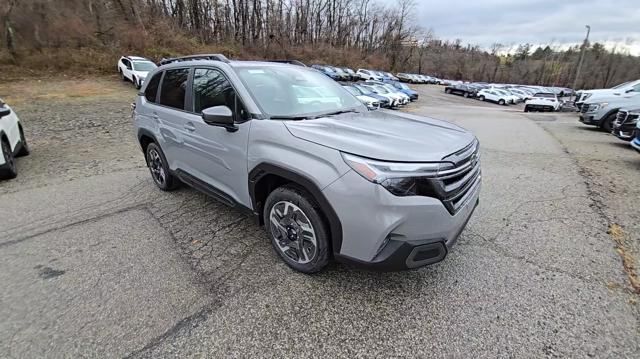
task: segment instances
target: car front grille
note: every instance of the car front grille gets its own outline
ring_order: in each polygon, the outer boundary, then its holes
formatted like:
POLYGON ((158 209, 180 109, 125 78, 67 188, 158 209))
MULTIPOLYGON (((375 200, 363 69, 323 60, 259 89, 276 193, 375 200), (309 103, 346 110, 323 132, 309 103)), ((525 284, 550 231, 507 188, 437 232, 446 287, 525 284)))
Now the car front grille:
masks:
POLYGON ((470 145, 455 153, 444 158, 443 161, 450 161, 455 164, 455 168, 441 172, 438 177, 443 203, 450 213, 455 214, 464 206, 475 191, 481 180, 481 175, 479 145, 478 141, 474 140, 470 145))
POLYGON ((585 113, 588 112, 590 105, 591 104, 585 103, 581 105, 580 111, 581 113, 585 113))
POLYGON ((622 125, 625 121, 628 115, 628 112, 623 110, 619 110, 617 114, 614 123, 614 127, 618 127, 622 125))

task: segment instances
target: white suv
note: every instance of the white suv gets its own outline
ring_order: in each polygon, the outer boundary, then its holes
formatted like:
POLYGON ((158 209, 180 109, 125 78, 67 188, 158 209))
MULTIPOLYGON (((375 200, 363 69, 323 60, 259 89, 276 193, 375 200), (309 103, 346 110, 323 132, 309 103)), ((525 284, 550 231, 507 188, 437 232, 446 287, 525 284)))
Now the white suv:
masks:
POLYGON ((14 157, 25 156, 29 154, 29 150, 22 126, 17 116, 13 110, 0 99, 0 180, 5 179, 11 179, 17 177, 17 170, 14 157))
POLYGON ((157 67, 153 62, 145 58, 136 56, 124 56, 119 59, 117 66, 118 71, 123 81, 131 81, 135 85, 138 90, 142 85, 146 78, 148 73, 157 67))
POLYGON ((360 79, 365 80, 382 81, 382 78, 376 74, 376 72, 370 70, 362 69, 357 69, 356 73, 360 79))

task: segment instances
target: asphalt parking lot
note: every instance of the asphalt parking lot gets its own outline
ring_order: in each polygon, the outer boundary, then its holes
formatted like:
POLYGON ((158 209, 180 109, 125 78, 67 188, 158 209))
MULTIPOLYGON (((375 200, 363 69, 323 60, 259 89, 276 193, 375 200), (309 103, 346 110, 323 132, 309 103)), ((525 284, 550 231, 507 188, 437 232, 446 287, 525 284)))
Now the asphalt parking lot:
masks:
POLYGON ((614 137, 581 125, 573 113, 522 113, 522 105, 505 107, 444 94, 439 86, 415 86, 422 98, 402 111, 449 120, 473 131, 480 138, 484 180, 480 205, 453 251, 444 262, 419 270, 394 273, 371 273, 337 264, 313 277, 297 273, 285 266, 272 249, 263 230, 241 214, 187 187, 168 194, 155 189, 136 144, 128 112, 135 89, 115 79, 99 79, 20 84, 0 91, 0 96, 15 108, 24 124, 33 154, 18 160, 19 178, 0 184, 0 341, 0 358, 66 357, 128 357, 135 358, 184 357, 387 357, 522 358, 567 357, 640 358, 640 315, 634 265, 640 257, 640 225, 637 208, 640 155, 614 137))

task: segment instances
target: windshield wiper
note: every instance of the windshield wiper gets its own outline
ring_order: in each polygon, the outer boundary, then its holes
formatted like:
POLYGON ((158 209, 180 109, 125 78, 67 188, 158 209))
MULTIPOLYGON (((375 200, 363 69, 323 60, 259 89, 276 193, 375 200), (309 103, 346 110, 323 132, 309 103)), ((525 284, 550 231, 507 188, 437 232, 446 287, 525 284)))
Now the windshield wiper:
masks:
POLYGON ((355 113, 359 112, 354 109, 349 109, 347 110, 342 110, 325 114, 314 116, 315 118, 331 116, 343 114, 348 113, 355 113))
POLYGON ((297 121, 304 120, 310 118, 307 116, 272 116, 268 118, 274 120, 290 120, 297 121))

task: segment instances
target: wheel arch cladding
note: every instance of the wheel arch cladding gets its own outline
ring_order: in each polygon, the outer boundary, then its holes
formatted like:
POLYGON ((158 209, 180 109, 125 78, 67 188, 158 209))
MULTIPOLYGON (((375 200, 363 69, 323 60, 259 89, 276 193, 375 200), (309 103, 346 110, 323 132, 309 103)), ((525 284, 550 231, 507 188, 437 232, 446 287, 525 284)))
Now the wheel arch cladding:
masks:
MULTIPOLYGON (((323 194, 321 190, 315 183, 305 176, 289 169, 266 163, 262 163, 253 168, 249 174, 249 191, 254 211, 262 214, 264 202, 270 193, 275 189, 285 184, 294 184, 299 186, 310 194, 319 206, 322 211, 323 216, 329 226, 331 237, 331 249, 334 254, 340 252, 342 241, 342 228, 341 223, 335 211, 323 194)), ((260 215, 260 224, 264 224, 262 215, 260 215)))
POLYGON ((143 152, 146 153, 146 149, 149 144, 153 142, 158 143, 158 142, 155 136, 148 130, 144 129, 140 129, 138 133, 138 139, 143 152))
POLYGON ((609 117, 616 114, 619 110, 619 108, 617 109, 613 109, 608 112, 600 119, 599 124, 601 127, 609 117))

